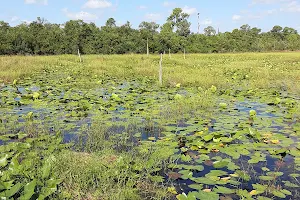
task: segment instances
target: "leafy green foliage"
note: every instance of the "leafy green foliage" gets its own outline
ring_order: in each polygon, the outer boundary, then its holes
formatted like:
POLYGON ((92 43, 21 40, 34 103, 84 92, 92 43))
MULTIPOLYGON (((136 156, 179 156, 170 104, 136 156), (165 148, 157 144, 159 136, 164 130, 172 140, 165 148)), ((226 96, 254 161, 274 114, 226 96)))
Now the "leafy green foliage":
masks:
POLYGON ((216 186, 218 187, 214 189, 214 192, 221 194, 231 194, 235 193, 235 191, 231 189, 224 187, 220 186, 216 186))
POLYGON ((24 188, 24 193, 21 197, 20 195, 20 199, 31 199, 31 198, 34 194, 35 193, 35 189, 37 182, 37 180, 35 179, 25 185, 24 188))
POLYGON ((213 192, 206 192, 200 191, 196 194, 194 195, 199 199, 215 200, 218 200, 219 199, 219 195, 217 193, 213 192))
POLYGON ((40 195, 39 199, 42 199, 53 194, 57 189, 57 185, 62 182, 54 175, 52 170, 53 168, 52 164, 58 152, 67 147, 66 145, 61 144, 61 135, 53 136, 48 136, 44 135, 37 138, 27 138, 25 143, 10 143, 2 147, 5 149, 0 155, 5 155, 1 166, 3 175, 0 180, 0 197, 5 198, 16 197, 20 195, 20 199, 29 199, 39 191, 40 191, 40 195), (34 168, 37 170, 32 170, 34 168), (9 153, 9 157, 7 153, 9 153))
POLYGON ((220 103, 219 106, 221 109, 226 109, 227 108, 227 104, 225 103, 220 103))
MULTIPOLYGON (((128 199, 138 199, 145 197, 164 199, 179 192, 178 188, 185 184, 195 191, 177 197, 196 199, 200 197, 226 198, 239 196, 244 199, 273 197, 275 187, 279 192, 277 196, 297 195, 300 164, 298 135, 300 129, 297 120, 299 116, 297 95, 281 91, 283 79, 277 77, 288 77, 297 70, 296 56, 280 56, 280 63, 275 54, 251 55, 235 56, 237 55, 193 55, 196 61, 186 59, 183 64, 177 55, 165 60, 166 68, 165 84, 161 87, 156 85, 157 65, 158 57, 130 56, 85 56, 85 63, 76 63, 74 56, 59 56, 58 62, 50 62, 47 57, 35 57, 43 66, 42 70, 21 78, 15 84, 5 83, 1 85, 0 111, 6 114, 0 116, 1 143, 0 168, 1 174, 0 191, 2 195, 12 195, 12 198, 33 198, 37 199, 58 198, 75 199, 79 198, 128 199), (50 141, 42 138, 47 130, 64 132, 64 142, 75 141, 73 148, 62 152, 57 148, 62 141, 50 141), (261 79, 260 83, 253 78, 258 67, 263 74, 270 74, 273 85, 269 86, 270 80, 261 79), (201 66, 208 68, 214 79, 194 75, 200 72, 207 73, 201 66), (184 68, 187 72, 177 78, 172 75, 184 68), (257 60, 256 65, 249 61, 251 69, 243 66, 244 62, 248 63, 248 59, 257 60), (249 117, 249 109, 256 110, 259 115, 249 117), (96 57, 102 64, 100 69, 96 57), (282 101, 275 103, 277 97, 282 101), (281 84, 273 83, 275 79, 281 84), (232 67, 235 62, 238 66, 232 67), (280 76, 275 75, 280 71, 280 76)), ((154 31, 149 27, 141 32, 142 37, 155 36, 154 31)), ((116 29, 112 22, 106 29, 116 29)), ((177 35, 162 29, 163 34, 177 35)), ((129 23, 121 30, 128 31, 129 23)), ((77 26, 76 23, 67 25, 77 26)), ((249 30, 245 26, 243 31, 249 30)), ((68 42, 72 43, 72 37, 68 42)))
POLYGON ((255 117, 257 113, 255 110, 250 110, 249 113, 250 117, 255 117))
POLYGON ((224 160, 220 161, 216 161, 213 163, 213 167, 216 168, 223 168, 227 166, 228 166, 229 162, 224 160))
POLYGON ((275 190, 271 193, 273 193, 273 195, 277 196, 275 197, 286 198, 286 195, 280 191, 276 190, 275 190))
MULTIPOLYGON (((279 31, 274 32, 274 28, 266 33, 261 33, 261 29, 253 28, 246 24, 241 26, 240 29, 235 29, 230 32, 222 33, 217 33, 214 27, 210 26, 204 28, 204 34, 191 34, 189 18, 188 14, 183 12, 183 8, 175 8, 167 19, 165 24, 161 25, 161 31, 157 32, 160 25, 152 22, 141 22, 138 29, 132 29, 130 22, 117 27, 115 19, 109 18, 104 26, 98 27, 93 23, 87 23, 81 20, 71 20, 66 22, 63 28, 58 24, 51 24, 40 18, 28 24, 20 24, 15 27, 11 27, 7 22, 1 22, 0 31, 2 45, 0 47, 0 54, 34 54, 38 55, 69 54, 76 54, 78 49, 85 54, 114 54, 137 53, 146 53, 146 43, 149 42, 149 49, 151 53, 160 52, 170 49, 175 53, 182 52, 184 47, 192 53, 227 52, 263 51, 286 50, 299 50, 299 35, 294 28, 286 27, 279 31)), ((275 103, 279 102, 276 99, 275 103)))

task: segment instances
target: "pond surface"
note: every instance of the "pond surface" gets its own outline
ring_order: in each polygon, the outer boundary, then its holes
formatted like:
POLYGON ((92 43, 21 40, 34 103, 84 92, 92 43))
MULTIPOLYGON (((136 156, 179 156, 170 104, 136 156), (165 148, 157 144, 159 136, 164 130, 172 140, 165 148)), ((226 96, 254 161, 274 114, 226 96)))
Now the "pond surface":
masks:
POLYGON ((158 88, 151 79, 129 80, 121 81, 108 77, 102 79, 92 76, 88 80, 66 74, 55 80, 55 74, 49 74, 48 78, 36 78, 42 75, 37 74, 34 78, 25 79, 16 85, 5 85, 0 90, 0 130, 2 134, 0 138, 0 146, 12 141, 13 134, 49 132, 54 134, 58 131, 63 133, 65 143, 78 142, 81 136, 87 139, 86 132, 96 123, 102 123, 109 127, 109 132, 119 136, 126 132, 130 133, 130 140, 137 145, 144 142, 163 142, 167 145, 171 142, 178 142, 177 152, 174 156, 174 163, 161 171, 166 180, 170 178, 178 193, 183 193, 182 200, 187 195, 197 191, 204 191, 213 199, 217 193, 228 199, 250 198, 254 196, 260 199, 290 199, 292 195, 294 199, 300 199, 299 189, 300 169, 299 141, 300 127, 299 112, 296 107, 299 103, 299 98, 292 95, 288 96, 279 94, 263 93, 252 94, 248 92, 231 95, 222 95, 212 89, 207 91, 212 99, 207 109, 193 105, 191 110, 187 105, 202 97, 197 88, 158 88))

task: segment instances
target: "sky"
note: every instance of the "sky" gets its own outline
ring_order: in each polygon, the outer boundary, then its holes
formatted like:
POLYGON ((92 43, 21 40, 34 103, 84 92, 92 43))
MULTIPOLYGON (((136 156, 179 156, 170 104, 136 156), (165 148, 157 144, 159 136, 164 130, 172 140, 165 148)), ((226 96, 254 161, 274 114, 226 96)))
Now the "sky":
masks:
POLYGON ((212 26, 221 32, 230 31, 244 24, 248 24, 252 27, 258 27, 265 31, 269 31, 275 25, 286 26, 294 28, 300 31, 300 0, 205 0, 169 0, 171 1, 145 0, 136 1, 130 0, 2 0, 0 7, 0 21, 8 22, 12 27, 24 22, 29 23, 39 17, 46 19, 49 22, 62 24, 69 20, 81 19, 87 22, 92 22, 99 26, 103 26, 108 18, 113 17, 119 26, 130 20, 133 28, 137 28, 141 21, 153 21, 159 24, 163 24, 174 8, 178 7, 190 15, 191 28, 192 32, 197 32, 198 22, 198 12, 200 17, 200 31, 203 32, 204 27, 212 26))

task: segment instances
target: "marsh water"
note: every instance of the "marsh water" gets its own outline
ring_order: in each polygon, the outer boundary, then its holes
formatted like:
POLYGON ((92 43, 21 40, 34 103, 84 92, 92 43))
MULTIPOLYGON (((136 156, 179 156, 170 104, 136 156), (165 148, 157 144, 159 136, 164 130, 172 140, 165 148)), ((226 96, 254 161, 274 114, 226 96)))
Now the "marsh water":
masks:
MULTIPOLYGON (((178 110, 183 109, 179 101, 199 95, 198 88, 162 88, 151 85, 151 80, 128 80, 124 82, 109 78, 100 82, 98 77, 93 78, 93 86, 77 81, 72 77, 63 80, 49 79, 41 79, 34 81, 30 79, 22 81, 16 85, 5 85, 0 90, 0 128, 1 134, 0 145, 16 141, 8 135, 31 132, 36 133, 41 132, 53 134, 59 131, 63 134, 65 144, 72 142, 76 144, 80 139, 88 137, 85 133, 96 123, 102 123, 109 127, 109 132, 116 135, 121 135, 128 131, 129 137, 128 141, 138 146, 141 141, 154 142, 168 137, 178 142, 178 153, 179 157, 170 169, 162 169, 162 173, 166 180, 171 179, 178 192, 187 194, 197 189, 189 185, 197 184, 209 189, 214 184, 225 185, 230 189, 240 189, 250 191, 254 189, 252 184, 271 184, 287 189, 293 193, 295 199, 299 198, 299 132, 300 128, 299 113, 296 109, 299 101, 296 96, 279 94, 257 94, 249 92, 231 95, 226 94, 212 94, 214 99, 209 109, 195 108, 186 113, 170 111, 166 108, 172 103, 178 110), (199 179, 216 170, 222 170, 221 175, 209 177, 209 180, 199 179), (272 172, 283 172, 271 181, 262 177, 272 172), (249 178, 230 176, 235 173, 245 173, 249 178), (179 175, 175 178, 169 177, 170 172, 179 175), (223 178, 229 182, 221 181, 215 177, 223 178), (255 111, 255 116, 250 116, 251 111, 255 111), (220 102, 227 105, 220 107, 220 102), (225 164, 217 167, 217 163, 225 164), (244 154, 239 152, 245 150, 244 154)), ((236 199, 236 195, 229 192, 224 196, 236 199)), ((280 198, 273 195, 268 195, 273 198, 280 198)), ((287 194, 286 199, 292 198, 287 194)))

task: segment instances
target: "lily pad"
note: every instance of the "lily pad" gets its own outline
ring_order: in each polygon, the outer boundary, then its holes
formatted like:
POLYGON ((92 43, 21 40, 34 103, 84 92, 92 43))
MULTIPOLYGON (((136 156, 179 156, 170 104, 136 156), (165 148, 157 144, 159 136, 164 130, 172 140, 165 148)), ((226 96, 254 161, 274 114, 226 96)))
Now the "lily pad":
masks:
POLYGON ((220 194, 231 194, 235 193, 235 190, 220 186, 217 186, 213 191, 220 194))
POLYGON ((227 161, 221 160, 223 161, 216 161, 213 163, 213 167, 216 168, 223 168, 228 166, 229 162, 227 161))

